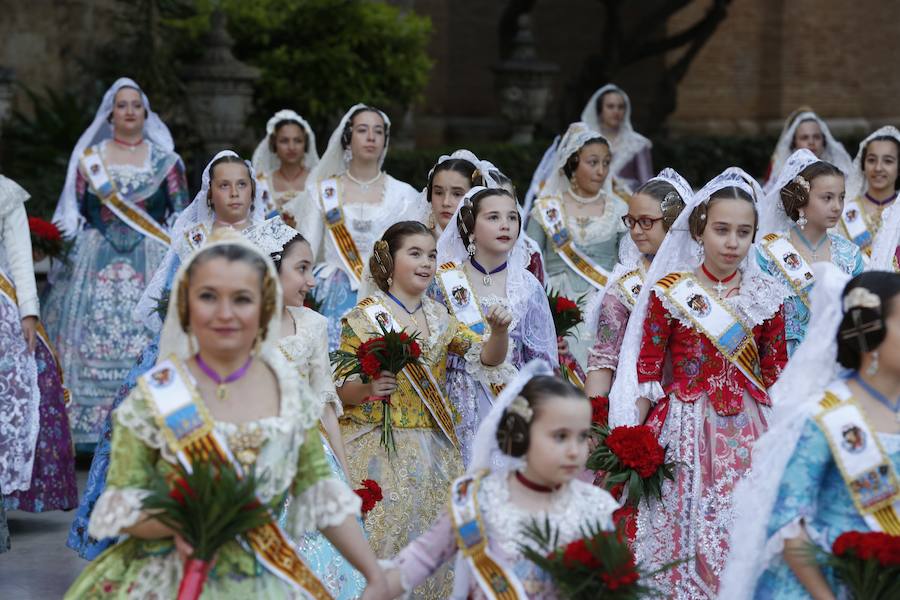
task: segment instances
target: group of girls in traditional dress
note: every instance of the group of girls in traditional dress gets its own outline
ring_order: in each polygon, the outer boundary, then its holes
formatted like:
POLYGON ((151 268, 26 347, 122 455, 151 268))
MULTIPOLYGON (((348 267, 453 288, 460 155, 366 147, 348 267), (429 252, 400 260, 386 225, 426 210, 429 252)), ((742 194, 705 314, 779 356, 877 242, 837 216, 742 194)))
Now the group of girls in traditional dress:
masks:
MULTIPOLYGON (((737 166, 727 169, 698 189, 669 167, 651 177, 648 140, 632 130, 629 98, 618 86, 603 86, 543 158, 522 206, 502 169, 464 149, 439 158, 420 193, 383 172, 391 120, 379 109, 358 103, 344 114, 320 160, 311 126, 295 111, 281 110, 272 117, 250 163, 228 149, 213 156, 189 205, 183 167, 168 132, 135 82, 122 78, 112 87, 72 155, 56 219, 75 242, 68 262, 52 269, 42 332, 23 224, 25 191, 0 179, 4 253, 0 257, 0 316, 16 358, 7 378, 17 395, 0 419, 17 434, 0 440, 0 485, 7 508, 37 510, 74 507, 73 446, 96 445, 89 479, 67 543, 92 563, 68 592, 71 598, 169 596, 176 590, 191 549, 181 536, 141 508, 155 473, 169 478, 207 436, 228 451, 222 455, 263 476, 257 494, 271 514, 264 548, 259 535, 222 547, 204 593, 210 597, 485 597, 558 597, 551 578, 524 557, 521 528, 534 518, 550 520, 565 544, 593 524, 609 529, 620 502, 582 477, 591 444, 591 396, 608 396, 610 426, 646 424, 665 448, 675 476, 663 485, 661 498, 641 500, 635 518, 634 553, 647 569, 675 564, 653 576, 652 586, 670 598, 829 596, 841 593, 833 575, 796 559, 791 551, 810 542, 826 547, 842 530, 893 528, 885 502, 870 506, 851 485, 840 440, 830 438, 850 423, 875 446, 896 483, 894 344, 892 309, 896 275, 862 274, 863 269, 896 271, 900 216, 895 208, 900 131, 886 126, 864 139, 853 162, 819 117, 806 109, 791 116, 776 149, 766 190, 737 166), (368 378, 332 370, 328 351, 353 352, 384 328, 413 334, 421 352, 418 362, 368 378), (557 338, 547 292, 584 299, 586 318, 569 341, 557 338), (174 396, 195 415, 200 434, 186 438, 166 423, 174 396), (366 479, 378 482, 384 498, 364 515, 351 488, 366 479), (63 372, 71 406, 64 408, 63 372), (272 547, 287 562, 270 561, 272 547)), ((7 543, 0 511, 0 550, 7 543)))

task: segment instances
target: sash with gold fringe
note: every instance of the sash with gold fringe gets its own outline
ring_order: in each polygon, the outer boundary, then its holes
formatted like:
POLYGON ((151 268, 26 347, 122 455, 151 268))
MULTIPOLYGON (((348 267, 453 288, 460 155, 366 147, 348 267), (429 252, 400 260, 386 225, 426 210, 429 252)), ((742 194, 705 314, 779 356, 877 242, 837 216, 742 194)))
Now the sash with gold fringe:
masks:
POLYGON ((859 197, 851 200, 846 200, 840 221, 842 230, 847 238, 858 246, 867 256, 871 256, 872 247, 871 247, 874 237, 874 232, 870 230, 865 214, 860 204, 859 197))
POLYGON ((487 475, 488 470, 472 475, 466 475, 455 480, 451 486, 449 513, 451 517, 458 548, 472 569, 479 587, 489 600, 524 600, 528 597, 521 582, 512 570, 490 552, 486 529, 477 499, 477 494, 483 477, 487 475))
MULTIPOLYGON (((405 378, 427 409, 438 426, 455 448, 459 449, 459 442, 455 430, 452 414, 444 397, 431 371, 422 363, 408 365, 397 374, 398 379, 405 378)), ((359 302, 357 307, 366 319, 357 319, 352 310, 346 317, 348 323, 362 343, 381 334, 379 324, 387 330, 399 331, 402 329, 386 306, 374 298, 368 297, 359 302)))
POLYGON ((138 206, 126 200, 119 195, 102 159, 93 147, 88 147, 84 152, 81 158, 81 166, 91 186, 104 206, 134 230, 166 246, 170 245, 170 237, 167 231, 151 216, 138 206))
POLYGON ((735 366, 755 385, 762 391, 766 393, 766 387, 761 378, 758 350, 752 332, 731 311, 725 304, 706 291, 690 272, 681 272, 668 275, 657 282, 656 288, 662 292, 719 351, 727 360, 735 366))
POLYGON ((609 278, 609 273, 580 250, 575 244, 567 223, 562 198, 557 195, 548 197, 539 198, 536 202, 536 215, 548 239, 563 262, 590 284, 599 290, 604 288, 609 278))
POLYGON ((761 246, 768 257, 777 267, 784 280, 788 282, 794 293, 809 310, 810 304, 809 293, 814 283, 814 275, 811 267, 788 239, 776 234, 769 234, 763 238, 761 246))
MULTIPOLYGON (((176 357, 172 356, 157 365, 138 379, 138 384, 150 402, 156 422, 168 445, 184 468, 190 470, 193 462, 197 460, 208 460, 212 455, 231 464, 240 476, 242 469, 230 451, 225 440, 214 431, 214 421, 200 400, 195 389, 189 383, 189 375, 176 357)), ((244 537, 260 563, 275 575, 292 586, 296 590, 300 590, 317 600, 330 600, 331 596, 322 583, 300 557, 276 521, 272 519, 268 523, 247 532, 244 537)))
MULTIPOLYGON (((36 331, 38 340, 43 344, 54 360, 61 387, 63 391, 64 403, 67 407, 71 402, 71 395, 69 390, 65 387, 63 373, 59 358, 41 321, 37 320, 36 331)), ((0 294, 8 298, 14 306, 18 306, 18 301, 15 288, 10 279, 6 277, 4 272, 0 269, 0 294)))
POLYGON ((878 438, 845 385, 835 385, 828 389, 819 404, 819 411, 815 418, 820 429, 826 437, 834 459, 838 466, 847 488, 857 510, 872 530, 900 537, 900 486, 896 472, 889 457, 885 452, 878 438))
POLYGON ((363 266, 361 257, 353 239, 346 225, 341 200, 340 187, 337 178, 330 178, 320 181, 319 186, 319 195, 326 226, 331 237, 334 242, 346 271, 349 276, 358 286, 362 278, 363 266))
MULTIPOLYGON (((446 306, 458 321, 467 327, 479 340, 483 338, 488 329, 478 297, 469 279, 464 270, 453 262, 448 262, 439 266, 436 274, 436 278, 442 291, 446 306)), ((497 384, 484 385, 495 398, 505 386, 497 384)))
POLYGON ((619 278, 616 283, 619 294, 626 302, 631 310, 636 305, 637 299, 644 284, 645 274, 640 267, 626 273, 619 278))

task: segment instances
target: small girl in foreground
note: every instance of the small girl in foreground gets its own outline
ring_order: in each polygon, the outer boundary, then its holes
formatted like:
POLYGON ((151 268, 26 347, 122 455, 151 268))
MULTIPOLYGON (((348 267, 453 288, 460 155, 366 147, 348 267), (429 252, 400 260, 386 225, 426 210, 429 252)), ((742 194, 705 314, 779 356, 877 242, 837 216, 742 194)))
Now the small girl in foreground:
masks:
POLYGON ((473 460, 467 473, 451 485, 450 513, 444 512, 429 530, 404 548, 390 564, 388 575, 391 594, 396 596, 419 585, 452 557, 456 557, 453 598, 495 598, 503 588, 513 588, 519 598, 557 598, 557 593, 550 576, 524 557, 519 546, 524 540, 523 529, 534 520, 542 524, 547 518, 551 527, 559 531, 559 545, 565 545, 580 538, 584 528, 598 524, 609 531, 613 528, 612 514, 619 506, 606 491, 575 478, 585 467, 588 455, 591 423, 591 406, 582 392, 570 384, 552 376, 552 370, 543 360, 529 362, 504 389, 478 430, 473 447, 473 460), (502 576, 483 577, 478 574, 476 565, 484 563, 482 552, 501 568, 502 576), (475 550, 483 537, 488 540, 484 550, 475 550), (459 546, 468 541, 469 554, 459 546))

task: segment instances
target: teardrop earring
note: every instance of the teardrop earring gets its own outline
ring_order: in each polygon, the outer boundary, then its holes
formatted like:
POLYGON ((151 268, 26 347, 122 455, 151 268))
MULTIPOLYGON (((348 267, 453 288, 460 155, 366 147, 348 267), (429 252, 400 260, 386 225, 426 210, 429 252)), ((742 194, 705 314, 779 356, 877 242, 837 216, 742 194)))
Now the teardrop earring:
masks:
POLYGON ((705 256, 705 252, 702 243, 698 242, 695 247, 693 251, 694 257, 696 259, 698 266, 704 262, 705 256))
POLYGON ((351 148, 349 146, 344 149, 342 159, 343 157, 343 160, 348 166, 350 162, 351 162, 353 157, 351 148))
POLYGON ((872 354, 872 360, 866 370, 866 375, 873 376, 877 374, 879 367, 879 353, 876 349, 872 354))
POLYGON ((800 210, 799 211, 799 217, 797 220, 797 225, 803 230, 808 222, 808 221, 802 209, 800 210))
POLYGON ((476 247, 473 239, 468 245, 467 247, 467 251, 469 255, 470 258, 474 257, 474 256, 476 252, 476 247))
POLYGON ((387 283, 389 287, 392 286, 393 282, 392 276, 391 278, 390 275, 387 279, 387 283))

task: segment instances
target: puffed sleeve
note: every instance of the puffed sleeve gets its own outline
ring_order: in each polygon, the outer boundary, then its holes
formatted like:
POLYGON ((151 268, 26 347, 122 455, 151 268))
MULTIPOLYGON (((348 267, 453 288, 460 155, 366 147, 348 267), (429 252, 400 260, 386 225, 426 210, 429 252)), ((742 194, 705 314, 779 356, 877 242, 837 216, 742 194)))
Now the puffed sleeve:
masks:
POLYGON ((387 563, 387 568, 395 568, 399 570, 404 592, 408 592, 425 582, 432 575, 446 562, 456 554, 457 547, 449 515, 445 511, 432 525, 429 530, 422 534, 401 550, 395 558, 387 563))
POLYGON ((307 430, 298 455, 297 468, 290 492, 293 497, 286 514, 287 529, 289 534, 296 538, 309 531, 340 525, 349 517, 359 517, 361 507, 361 499, 344 483, 333 475, 326 457, 317 427, 312 427, 307 430))
POLYGON ((663 398, 665 394, 660 382, 663 376, 663 366, 672 329, 672 318, 654 291, 650 295, 650 300, 647 314, 643 326, 643 334, 637 366, 637 373, 640 395, 654 402, 663 398))
POLYGON ((307 241, 311 248, 312 254, 316 261, 322 261, 322 241, 325 234, 325 224, 319 200, 317 182, 307 182, 306 194, 298 194, 284 206, 283 211, 288 213, 295 218, 297 229, 307 241))
POLYGON ((601 301, 595 344, 588 352, 587 372, 603 369, 617 370, 619 355, 629 317, 630 311, 613 292, 607 292, 601 301))
POLYGON ((762 323, 758 328, 757 343, 759 352, 761 373, 763 381, 767 388, 772 386, 779 377, 787 362, 788 358, 785 331, 784 310, 782 306, 773 316, 762 323))
POLYGON ((31 238, 26 212, 23 204, 19 203, 2 219, 2 240, 5 251, 10 276, 15 289, 19 308, 20 318, 39 315, 39 304, 33 266, 31 238))
POLYGON ((310 386, 315 395, 324 402, 332 405, 337 416, 340 417, 343 413, 342 403, 337 395, 329 359, 328 344, 327 322, 326 318, 316 318, 315 338, 309 342, 315 347, 311 357, 310 370, 310 386))
MULTIPOLYGON (((124 409, 114 411, 109 466, 106 487, 97 501, 89 521, 88 534, 97 539, 119 536, 124 529, 136 524, 141 516, 141 507, 143 500, 149 493, 151 478, 159 459, 159 452, 145 443, 133 428, 147 428, 152 427, 147 406, 141 389, 137 386, 123 403, 124 409)), ((143 436, 150 435, 145 431, 143 436)))

